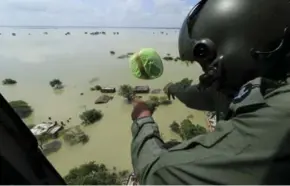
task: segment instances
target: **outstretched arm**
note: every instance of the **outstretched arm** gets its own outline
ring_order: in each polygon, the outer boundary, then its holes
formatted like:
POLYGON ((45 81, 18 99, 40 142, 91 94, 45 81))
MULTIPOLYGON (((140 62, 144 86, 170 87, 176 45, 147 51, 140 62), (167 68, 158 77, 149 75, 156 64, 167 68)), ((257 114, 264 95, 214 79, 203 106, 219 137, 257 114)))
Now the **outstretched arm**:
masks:
POLYGON ((220 121, 217 127, 219 128, 213 132, 198 136, 190 140, 184 142, 172 148, 167 150, 162 147, 163 142, 161 141, 157 125, 151 117, 145 117, 134 122, 132 126, 132 133, 134 138, 131 145, 132 149, 132 161, 135 173, 137 173, 140 185, 186 185, 221 184, 225 185, 230 184, 261 184, 270 165, 269 160, 277 150, 281 141, 287 130, 273 127, 276 118, 281 118, 283 123, 287 123, 287 117, 283 118, 284 113, 274 111, 272 108, 266 107, 257 110, 254 112, 244 113, 226 121, 220 121), (267 140, 271 135, 275 136, 274 140, 267 140), (280 135, 281 131, 285 131, 281 137, 280 135), (261 141, 268 142, 261 145, 261 141), (278 131, 273 133, 273 130, 278 131))
POLYGON ((168 151, 164 148, 163 147, 164 143, 161 138, 157 124, 155 122, 152 117, 144 117, 136 120, 134 122, 131 127, 133 139, 131 145, 132 164, 134 169, 134 171, 137 175, 139 177, 144 171, 144 170, 149 168, 148 165, 157 160, 157 159, 162 153, 168 151))
POLYGON ((208 111, 215 111, 215 103, 214 99, 216 95, 215 96, 215 92, 213 89, 209 88, 205 90, 200 90, 197 85, 184 86, 180 86, 176 84, 174 84, 170 89, 170 90, 174 96, 188 107, 194 109, 208 111))

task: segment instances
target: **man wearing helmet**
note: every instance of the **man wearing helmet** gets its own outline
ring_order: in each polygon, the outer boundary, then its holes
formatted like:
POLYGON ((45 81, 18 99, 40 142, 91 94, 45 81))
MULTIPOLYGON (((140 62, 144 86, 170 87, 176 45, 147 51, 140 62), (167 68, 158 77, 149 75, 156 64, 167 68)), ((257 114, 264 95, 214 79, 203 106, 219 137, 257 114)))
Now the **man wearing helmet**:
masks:
POLYGON ((224 119, 219 121, 215 131, 207 134, 198 136, 169 149, 165 149, 157 125, 153 119, 152 114, 144 102, 135 101, 132 116, 132 130, 133 140, 131 145, 132 155, 132 164, 141 184, 157 184, 161 185, 172 184, 176 185, 195 184, 289 184, 290 156, 290 81, 289 77, 290 49, 290 5, 289 0, 201 0, 184 21, 179 35, 179 47, 180 57, 184 60, 196 61, 202 66, 204 73, 200 78, 199 89, 203 90, 212 87, 226 95, 235 95, 230 105, 228 114, 224 119))

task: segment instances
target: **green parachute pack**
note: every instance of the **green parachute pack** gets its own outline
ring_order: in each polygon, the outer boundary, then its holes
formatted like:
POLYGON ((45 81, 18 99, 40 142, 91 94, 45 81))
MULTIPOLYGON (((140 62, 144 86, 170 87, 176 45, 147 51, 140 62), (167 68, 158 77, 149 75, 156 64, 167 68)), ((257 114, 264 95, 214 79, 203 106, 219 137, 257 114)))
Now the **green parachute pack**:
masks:
POLYGON ((152 48, 145 48, 143 49, 142 49, 138 52, 134 53, 130 58, 129 63, 132 74, 136 77, 140 79, 147 79, 147 80, 151 79, 155 79, 159 77, 163 74, 163 65, 162 60, 158 53, 152 48))

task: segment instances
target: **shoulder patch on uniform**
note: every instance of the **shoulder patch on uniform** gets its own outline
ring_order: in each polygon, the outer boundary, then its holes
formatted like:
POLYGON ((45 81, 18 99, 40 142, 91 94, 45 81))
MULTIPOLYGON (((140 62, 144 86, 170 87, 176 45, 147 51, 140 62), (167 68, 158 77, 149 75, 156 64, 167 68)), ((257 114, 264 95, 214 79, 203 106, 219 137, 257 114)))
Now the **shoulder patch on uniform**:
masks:
POLYGON ((233 103, 235 104, 240 102, 242 101, 250 94, 253 87, 253 84, 251 83, 249 83, 247 84, 241 88, 237 96, 233 99, 233 103))

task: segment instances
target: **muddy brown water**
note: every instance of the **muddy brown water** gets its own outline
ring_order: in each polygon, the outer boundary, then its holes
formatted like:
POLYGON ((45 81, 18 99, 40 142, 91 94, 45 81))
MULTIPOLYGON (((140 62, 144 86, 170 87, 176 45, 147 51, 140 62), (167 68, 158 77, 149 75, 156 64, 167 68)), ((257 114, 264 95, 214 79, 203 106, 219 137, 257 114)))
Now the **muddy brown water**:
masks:
MULTIPOLYGON (((132 109, 130 105, 125 104, 123 98, 116 96, 110 103, 103 105, 95 105, 94 102, 100 93, 90 91, 90 87, 97 84, 105 86, 117 87, 122 84, 141 85, 148 85, 152 88, 163 88, 165 84, 171 81, 178 81, 185 77, 192 78, 196 82, 201 72, 200 67, 196 64, 188 66, 179 62, 164 62, 164 73, 162 77, 153 81, 138 80, 130 74, 128 59, 117 59, 117 56, 137 51, 145 46, 155 48, 163 57, 169 52, 173 57, 178 55, 177 42, 178 32, 171 30, 166 31, 169 35, 162 35, 152 34, 153 32, 158 33, 155 29, 140 30, 136 29, 132 30, 126 29, 116 30, 121 34, 113 35, 114 30, 106 29, 107 35, 97 36, 85 35, 84 31, 93 32, 93 30, 85 29, 76 29, 72 30, 62 29, 49 30, 37 29, 33 30, 25 29, 2 29, 0 41, 0 79, 9 78, 17 80, 18 84, 14 86, 0 86, 0 91, 7 100, 26 100, 35 110, 32 116, 24 120, 26 124, 35 124, 48 120, 48 116, 57 121, 66 121, 69 117, 73 118, 67 127, 80 125, 79 114, 86 109, 96 108, 102 110, 104 116, 102 120, 83 129, 89 135, 90 141, 85 145, 68 146, 64 144, 60 150, 47 156, 49 160, 63 176, 72 168, 88 161, 94 161, 105 164, 110 167, 117 167, 117 169, 132 169, 130 155, 131 133, 130 129, 131 125, 130 114, 132 109), (65 86, 64 91, 54 92, 49 85, 49 81, 56 77, 62 80, 65 86), (12 32, 18 33, 16 37, 10 37, 12 32), (70 36, 63 35, 68 31, 72 32, 70 36), (115 55, 110 54, 111 50, 116 51, 115 55), (46 31, 48 35, 42 35, 46 31)), ((205 125, 205 116, 203 112, 189 109, 175 99, 172 105, 159 107, 155 113, 154 117, 159 126, 165 140, 178 139, 176 135, 170 131, 169 126, 173 121, 180 121, 192 114, 194 123, 205 125)))

